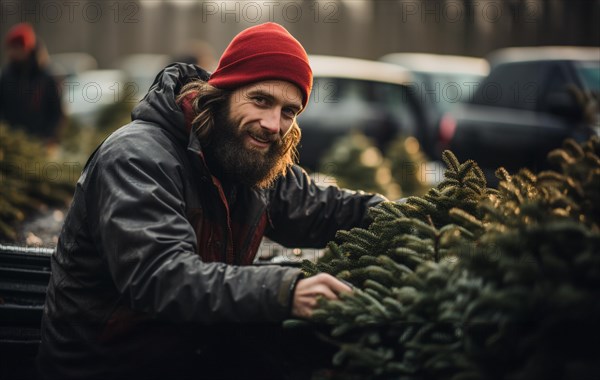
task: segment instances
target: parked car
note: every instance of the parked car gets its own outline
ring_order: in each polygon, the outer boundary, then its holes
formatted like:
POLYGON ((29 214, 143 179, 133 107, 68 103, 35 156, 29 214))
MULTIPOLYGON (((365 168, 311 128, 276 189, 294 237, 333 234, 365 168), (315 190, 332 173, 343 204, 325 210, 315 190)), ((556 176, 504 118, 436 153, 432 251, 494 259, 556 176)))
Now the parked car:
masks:
POLYGON ((89 70, 80 72, 73 75, 63 81, 63 85, 62 102, 65 107, 67 116, 73 119, 82 125, 92 127, 96 126, 98 120, 101 114, 106 108, 119 102, 132 102, 137 101, 134 86, 127 82, 127 78, 124 72, 120 70, 110 70, 89 70))
POLYGON ((129 97, 131 101, 139 102, 145 96, 158 73, 172 62, 171 56, 164 54, 130 54, 121 58, 117 64, 117 68, 125 73, 129 88, 129 97))
POLYGON ((529 48, 507 48, 492 53, 489 57, 491 72, 476 90, 472 101, 449 111, 439 122, 437 145, 438 152, 449 147, 461 160, 474 159, 487 171, 488 178, 493 179, 493 172, 499 165, 513 171, 525 166, 535 171, 546 168, 546 156, 549 151, 559 146, 565 138, 571 137, 581 141, 599 132, 600 48, 551 47, 533 47, 529 48))
POLYGON ((84 71, 95 70, 98 68, 97 60, 90 54, 78 52, 72 52, 70 53, 58 53, 50 55, 49 64, 50 71, 61 80, 75 75, 84 71))
POLYGON ((299 146, 300 164, 310 170, 316 170, 320 160, 336 139, 356 130, 374 139, 378 147, 383 150, 389 141, 400 134, 414 136, 420 140, 424 138, 422 126, 424 122, 424 116, 416 98, 411 92, 408 85, 413 79, 407 70, 396 65, 373 61, 350 58, 312 55, 309 59, 313 70, 314 80, 313 88, 306 111, 301 114, 298 121, 302 131, 302 139, 299 146))
POLYGON ((473 90, 489 72, 489 63, 483 58, 465 56, 421 53, 406 52, 404 53, 391 53, 381 57, 379 61, 400 65, 410 71, 414 79, 409 85, 419 101, 425 113, 427 124, 426 129, 427 135, 422 144, 427 154, 431 156, 433 152, 433 135, 441 116, 458 104, 472 100, 473 90))
POLYGON ((95 60, 86 54, 59 54, 52 56, 52 62, 57 71, 66 73, 65 77, 62 82, 63 94, 63 102, 68 116, 85 126, 96 126, 100 116, 107 108, 122 103, 132 106, 136 104, 145 96, 158 73, 171 62, 169 55, 155 54, 133 54, 125 56, 118 61, 116 69, 88 69, 88 67, 95 67, 95 60))

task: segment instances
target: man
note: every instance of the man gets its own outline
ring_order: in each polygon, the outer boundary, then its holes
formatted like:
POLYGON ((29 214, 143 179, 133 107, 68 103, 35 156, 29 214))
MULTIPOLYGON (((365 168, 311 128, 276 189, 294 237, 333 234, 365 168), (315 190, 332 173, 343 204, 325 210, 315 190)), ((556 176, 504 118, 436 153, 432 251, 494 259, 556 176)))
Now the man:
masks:
POLYGON ((13 127, 21 129, 28 133, 41 139, 47 144, 52 145, 56 143, 58 131, 63 115, 58 86, 54 79, 39 62, 37 53, 40 46, 32 26, 27 23, 20 23, 11 28, 5 39, 5 45, 9 62, 0 77, 0 121, 5 121, 13 127))
POLYGON ((278 375, 277 363, 258 358, 265 341, 286 345, 276 336, 243 335, 247 332, 274 332, 263 328, 264 323, 279 323, 288 317, 310 317, 319 296, 333 299, 350 288, 328 274, 302 279, 299 269, 274 266, 261 267, 251 266, 263 235, 285 245, 321 247, 340 229, 366 225, 366 209, 382 201, 382 197, 316 186, 299 167, 293 165, 294 149, 300 134, 295 118, 307 105, 313 77, 305 50, 283 27, 271 22, 246 29, 233 39, 212 75, 192 65, 173 64, 160 73, 147 95, 133 112, 133 122, 112 134, 90 158, 77 185, 74 198, 52 260, 52 271, 42 325, 42 344, 38 361, 40 373, 49 378, 196 378, 270 378, 278 375))

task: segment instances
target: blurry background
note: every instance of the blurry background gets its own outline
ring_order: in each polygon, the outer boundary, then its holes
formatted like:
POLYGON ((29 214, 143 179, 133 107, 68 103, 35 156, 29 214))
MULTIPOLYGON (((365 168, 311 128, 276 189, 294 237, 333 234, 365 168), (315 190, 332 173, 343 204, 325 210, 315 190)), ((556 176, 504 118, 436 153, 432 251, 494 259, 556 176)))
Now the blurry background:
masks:
POLYGON ((248 26, 267 21, 275 21, 282 24, 303 43, 309 53, 376 59, 384 54, 400 51, 413 51, 482 56, 499 47, 534 45, 575 45, 598 46, 600 42, 599 14, 600 2, 593 0, 368 0, 330 0, 200 1, 172 0, 68 1, 64 0, 3 0, 0 4, 0 34, 4 35, 13 24, 24 21, 31 22, 51 53, 86 52, 96 58, 99 68, 115 68, 122 57, 134 53, 150 53, 176 55, 184 53, 190 41, 198 39, 209 42, 218 57, 234 35, 248 26))
MULTIPOLYGON (((283 25, 303 44, 309 54, 315 80, 308 108, 298 117, 302 132, 300 162, 318 183, 379 192, 394 200, 424 193, 444 177, 439 153, 450 148, 461 161, 476 159, 493 187, 495 168, 505 166, 512 172, 524 166, 536 171, 544 168, 546 152, 559 146, 567 136, 580 142, 600 132, 600 0, 270 0, 248 1, 124 0, 0 0, 0 274, 0 318, 5 322, 0 332, 0 378, 30 378, 39 339, 39 326, 49 274, 49 253, 53 251, 79 175, 92 151, 109 134, 130 120, 130 111, 145 94, 157 73, 170 62, 185 61, 212 71, 231 38, 249 26, 273 20, 283 25), (7 49, 7 39, 30 47, 31 38, 10 37, 13 26, 29 22, 38 40, 35 49, 20 68, 13 59, 23 52, 7 49), (57 102, 40 94, 54 85, 57 102), (60 115, 60 122, 54 124, 47 115, 60 115), (562 50, 555 46, 579 46, 562 50), (6 320, 18 322, 6 328, 6 320), (553 48, 514 49, 546 46, 553 48), (24 108, 27 101, 36 107, 24 108), (36 255, 21 255, 27 250, 36 255)), ((316 260, 323 250, 281 246, 264 239, 256 261, 298 263, 303 259, 316 260)))
MULTIPOLYGON (((308 110, 299 117, 304 136, 300 150, 301 163, 323 184, 337 183, 350 188, 377 191, 394 199, 424 192, 442 178, 438 157, 443 148, 454 149, 461 160, 475 158, 488 166, 486 174, 493 182, 493 170, 514 155, 509 149, 517 146, 525 160, 531 144, 552 135, 554 140, 538 149, 540 158, 565 136, 587 138, 589 128, 598 130, 598 90, 600 86, 600 0, 332 0, 198 1, 176 0, 23 0, 0 1, 0 71, 9 66, 4 41, 14 24, 31 23, 37 35, 39 64, 57 81, 64 115, 57 139, 51 143, 23 134, 18 125, 0 126, 0 240, 53 245, 70 199, 69 194, 89 154, 112 131, 128 122, 130 111, 144 95, 158 72, 170 62, 185 61, 212 70, 232 37, 249 26, 273 20, 283 25, 304 45, 311 58, 315 75, 315 85, 308 110), (517 52, 517 61, 525 55, 554 62, 560 59, 576 60, 576 64, 546 65, 538 63, 526 69, 503 70, 509 75, 486 77, 499 63, 488 60, 490 54, 509 46, 588 46, 586 51, 517 52), (496 89, 498 82, 511 84, 494 104, 489 104, 489 92, 475 93, 476 86, 496 89), (526 138, 518 137, 525 125, 532 128, 526 138), (508 96, 520 101, 507 107, 508 96), (492 151, 485 141, 498 145, 492 151), (58 226, 51 231, 44 231, 45 226, 58 226), (548 92, 549 99, 537 95, 548 92), (512 123, 509 134, 504 127, 512 123)), ((530 164, 517 159, 513 168, 530 164)), ((503 54, 504 59, 514 62, 514 54, 503 54)))

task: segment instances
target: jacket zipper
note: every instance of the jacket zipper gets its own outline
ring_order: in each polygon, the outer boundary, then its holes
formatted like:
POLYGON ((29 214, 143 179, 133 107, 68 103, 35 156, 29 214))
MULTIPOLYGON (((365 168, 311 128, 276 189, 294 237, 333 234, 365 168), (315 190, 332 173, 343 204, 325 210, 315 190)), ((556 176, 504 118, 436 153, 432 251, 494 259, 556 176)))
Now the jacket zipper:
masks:
POLYGON ((257 229, 258 223, 262 217, 264 210, 263 213, 257 213, 257 215, 250 225, 248 231, 247 235, 242 246, 240 248, 235 254, 235 265, 241 265, 241 259, 242 253, 247 253, 249 246, 253 239, 257 229))
POLYGON ((267 204, 261 196, 258 193, 257 196, 261 202, 264 202, 264 206, 261 211, 256 213, 255 216, 249 225, 248 231, 247 235, 235 256, 236 264, 241 265, 242 259, 242 254, 249 254, 248 250, 255 236, 259 223, 264 215, 267 211, 267 204))
POLYGON ((223 238, 221 254, 222 262, 228 263, 227 258, 227 252, 230 238, 232 235, 230 224, 230 214, 229 205, 222 186, 218 180, 213 175, 212 180, 213 185, 222 204, 224 213, 224 226, 223 230, 224 234, 223 238))

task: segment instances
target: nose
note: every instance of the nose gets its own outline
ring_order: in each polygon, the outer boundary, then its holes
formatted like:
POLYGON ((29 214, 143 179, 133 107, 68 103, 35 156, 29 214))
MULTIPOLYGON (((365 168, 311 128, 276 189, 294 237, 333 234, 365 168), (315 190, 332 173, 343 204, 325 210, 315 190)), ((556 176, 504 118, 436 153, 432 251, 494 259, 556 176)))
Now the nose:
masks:
POLYGON ((261 127, 266 130, 273 134, 277 134, 281 132, 280 117, 280 113, 281 111, 277 109, 279 107, 275 107, 265 110, 261 118, 260 123, 261 127))

